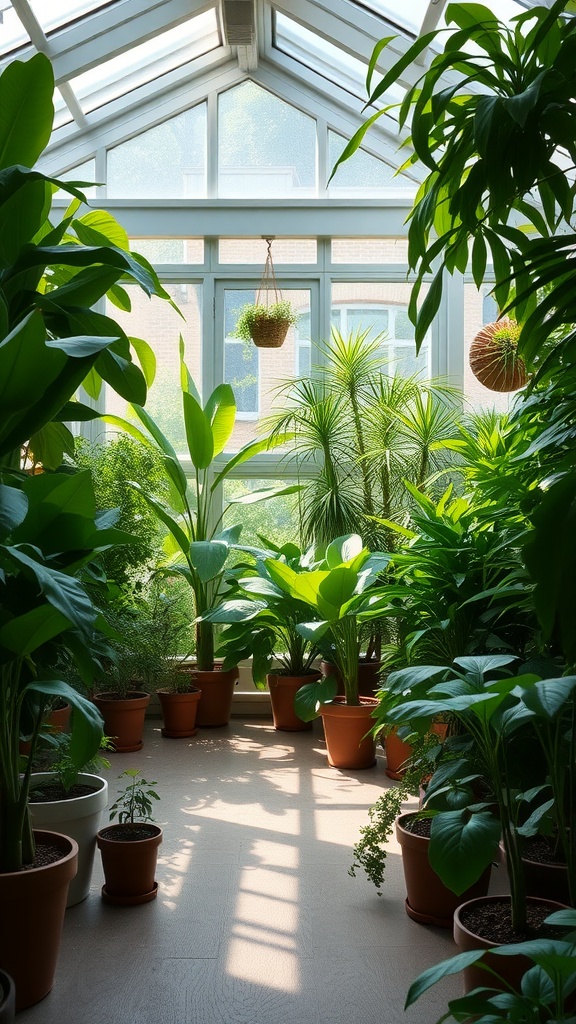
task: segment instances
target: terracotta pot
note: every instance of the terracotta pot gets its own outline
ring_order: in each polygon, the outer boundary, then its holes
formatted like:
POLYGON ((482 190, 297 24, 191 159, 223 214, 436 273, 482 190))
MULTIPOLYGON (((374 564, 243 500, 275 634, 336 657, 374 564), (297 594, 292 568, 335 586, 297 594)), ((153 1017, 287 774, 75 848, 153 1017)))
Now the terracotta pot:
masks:
POLYGON ((406 762, 412 755, 413 747, 398 737, 396 729, 392 729, 386 735, 384 739, 384 746, 386 754, 386 763, 385 774, 390 778, 394 780, 399 780, 403 778, 406 770, 404 766, 406 762))
MULTIPOLYGON (((555 901, 567 905, 571 905, 568 878, 568 869, 566 864, 541 862, 533 859, 529 856, 522 856, 526 895, 532 897, 555 901)), ((507 861, 505 851, 502 843, 500 843, 500 859, 506 869, 507 861)))
POLYGON ((200 671, 194 667, 192 672, 193 684, 201 690, 201 695, 198 706, 196 723, 200 728, 207 727, 218 727, 228 725, 230 721, 235 684, 239 677, 239 671, 237 667, 223 672, 221 666, 217 666, 214 671, 200 671))
POLYGON ((320 673, 316 672, 301 676, 290 676, 278 674, 267 674, 267 682, 270 694, 274 726, 277 731, 307 731, 312 729, 312 722, 304 722, 296 713, 294 709, 294 697, 301 686, 314 681, 320 678, 320 673))
POLYGON ((201 696, 201 690, 196 688, 188 692, 172 692, 165 690, 158 690, 157 694, 160 702, 164 723, 162 730, 162 735, 169 738, 193 737, 198 731, 196 724, 198 706, 201 696))
POLYGON ((143 745, 143 733, 146 709, 150 701, 150 696, 139 691, 129 691, 126 698, 120 699, 109 696, 105 693, 100 693, 94 696, 93 701, 102 714, 104 721, 104 731, 106 735, 112 738, 114 751, 122 753, 139 751, 143 745))
POLYGON ((0 969, 0 1024, 14 1024, 15 1018, 15 987, 14 982, 10 975, 0 969))
MULTIPOLYGON (((62 708, 53 709, 46 718, 44 724, 50 727, 50 731, 54 733, 60 733, 68 730, 71 712, 71 706, 67 704, 62 708)), ((29 755, 31 748, 31 741, 20 740, 19 745, 19 752, 23 755, 29 755)))
POLYGON ((402 860, 407 893, 405 908, 409 917, 419 923, 446 928, 452 928, 454 911, 463 901, 487 894, 490 880, 491 864, 487 867, 479 880, 464 893, 458 896, 446 887, 430 865, 428 857, 430 841, 428 837, 414 834, 404 827, 405 822, 414 815, 408 812, 399 816, 396 822, 396 837, 402 849, 402 860))
MULTIPOLYGON (((381 684, 379 675, 382 663, 381 661, 372 660, 368 661, 360 661, 358 665, 358 680, 359 696, 373 697, 376 690, 380 688, 381 684)), ((344 687, 341 675, 337 667, 328 661, 321 661, 320 666, 321 672, 324 677, 331 675, 335 677, 338 684, 338 696, 344 696, 344 687)))
POLYGON ((374 723, 371 714, 378 701, 372 697, 361 697, 359 706, 348 706, 343 697, 335 697, 333 702, 321 705, 320 710, 324 727, 327 750, 328 762, 332 767, 358 770, 370 768, 375 762, 375 740, 368 733, 374 723))
POLYGON ((156 897, 158 888, 155 878, 158 852, 158 848, 162 841, 162 830, 156 825, 145 826, 151 829, 153 834, 143 839, 123 839, 115 838, 127 829, 135 831, 143 826, 139 823, 132 825, 111 824, 97 833, 97 843, 101 853, 104 873, 106 882, 102 889, 102 898, 105 902, 120 905, 135 905, 149 902, 156 897))
MULTIPOLYGON (((464 969, 463 974, 465 994, 477 987, 488 985, 492 988, 507 991, 509 986, 520 990, 522 976, 532 964, 528 958, 521 956, 494 957, 489 955, 485 960, 504 981, 501 985, 493 975, 489 975, 480 967, 473 965, 464 969)), ((490 904, 494 907, 501 905, 503 914, 510 914, 510 898, 506 896, 484 896, 484 897, 463 902, 454 913, 454 940, 460 952, 482 949, 489 950, 497 944, 490 941, 468 929, 462 920, 467 910, 481 903, 490 904)), ((557 910, 565 908, 563 904, 538 898, 529 897, 526 903, 536 903, 546 907, 546 916, 557 910)))
POLYGON ((16 990, 16 1010, 20 1011, 38 1002, 46 996, 53 986, 64 918, 69 883, 76 873, 78 852, 77 843, 66 836, 49 832, 35 831, 36 841, 56 846, 62 855, 61 859, 51 864, 16 872, 0 873, 0 964, 14 979, 16 990))
MULTIPOLYGON (((94 787, 95 792, 82 796, 45 802, 35 802, 31 799, 28 807, 34 828, 46 829, 69 836, 78 844, 78 872, 69 884, 67 907, 73 906, 84 900, 89 895, 96 844, 96 834, 99 828, 101 813, 108 803, 108 784, 105 779, 91 774, 81 773, 78 778, 78 783, 94 787)), ((32 786, 49 779, 57 779, 55 773, 34 773, 32 777, 32 786)))

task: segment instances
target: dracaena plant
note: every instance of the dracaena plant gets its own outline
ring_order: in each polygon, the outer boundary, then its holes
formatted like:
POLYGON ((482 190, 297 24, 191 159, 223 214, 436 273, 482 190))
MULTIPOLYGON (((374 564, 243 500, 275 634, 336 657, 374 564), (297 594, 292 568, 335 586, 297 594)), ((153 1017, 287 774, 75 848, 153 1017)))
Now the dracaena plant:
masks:
POLYGON ((251 442, 225 462, 219 461, 233 432, 236 415, 236 404, 232 388, 227 384, 218 385, 204 404, 184 362, 184 347, 181 339, 180 346, 183 417, 189 457, 193 470, 190 482, 174 448, 148 413, 139 405, 131 407, 141 425, 113 416, 105 417, 108 423, 121 427, 144 444, 154 446, 162 453, 166 472, 172 484, 171 502, 154 499, 139 483, 131 483, 153 509, 168 533, 166 572, 183 576, 193 590, 196 614, 196 660, 199 671, 214 670, 215 642, 214 625, 205 615, 218 601, 224 588, 227 561, 232 548, 239 543, 241 524, 221 528, 224 517, 233 504, 251 503, 295 491, 296 485, 263 489, 235 498, 219 513, 217 495, 222 484, 236 469, 255 456, 285 442, 288 434, 251 442))
POLYGON ((209 622, 224 626, 220 637, 218 653, 224 656, 224 669, 236 666, 240 660, 251 658, 253 681, 260 690, 265 688, 267 675, 276 661, 280 664, 279 673, 291 676, 305 676, 310 673, 312 664, 319 652, 317 644, 298 630, 298 626, 309 618, 309 606, 273 582, 266 560, 275 557, 296 571, 312 569, 317 562, 315 548, 303 553, 295 544, 289 543, 277 548, 270 540, 262 538, 268 549, 245 549, 256 557, 253 569, 243 565, 234 570, 230 577, 230 596, 223 599, 216 608, 203 617, 209 622))

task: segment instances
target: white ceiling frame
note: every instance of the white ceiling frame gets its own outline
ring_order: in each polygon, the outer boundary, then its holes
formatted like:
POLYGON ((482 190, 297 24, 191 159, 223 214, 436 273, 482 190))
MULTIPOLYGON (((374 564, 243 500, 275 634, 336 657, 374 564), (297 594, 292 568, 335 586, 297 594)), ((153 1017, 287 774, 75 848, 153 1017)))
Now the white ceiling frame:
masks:
POLYGON ((162 5, 155 0, 125 0, 124 4, 95 13, 93 17, 81 23, 50 35, 48 53, 53 63, 56 83, 72 79, 119 54, 138 45, 178 25, 190 20, 193 16, 215 8, 215 3, 204 0, 166 0, 162 5))

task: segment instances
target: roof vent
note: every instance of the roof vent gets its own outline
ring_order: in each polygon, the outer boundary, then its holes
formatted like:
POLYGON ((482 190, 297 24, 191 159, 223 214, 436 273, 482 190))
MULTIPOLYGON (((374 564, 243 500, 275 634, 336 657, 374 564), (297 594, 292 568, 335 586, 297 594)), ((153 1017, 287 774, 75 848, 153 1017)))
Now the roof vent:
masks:
POLYGON ((231 46, 249 47, 256 42, 255 9, 254 0, 222 0, 222 12, 226 43, 231 46))

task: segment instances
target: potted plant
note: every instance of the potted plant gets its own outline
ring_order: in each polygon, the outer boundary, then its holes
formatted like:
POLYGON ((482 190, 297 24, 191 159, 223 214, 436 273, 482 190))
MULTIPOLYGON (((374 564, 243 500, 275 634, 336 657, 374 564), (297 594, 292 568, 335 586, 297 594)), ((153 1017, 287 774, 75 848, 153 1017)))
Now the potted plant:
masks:
POLYGON ((33 167, 49 141, 53 117, 54 76, 47 56, 38 54, 25 63, 13 61, 0 76, 0 102, 4 115, 0 141, 1 210, 5 237, 1 275, 3 317, 0 327, 0 550, 0 708, 0 917, 0 962, 15 979, 18 1010, 42 999, 52 987, 69 881, 76 871, 76 843, 52 832, 38 834, 36 847, 29 819, 28 805, 31 765, 47 701, 60 696, 74 708, 69 756, 80 765, 97 751, 102 734, 102 720, 94 706, 59 677, 57 652, 66 647, 87 682, 103 646, 96 627, 97 613, 81 579, 87 565, 112 544, 130 539, 111 527, 109 517, 98 518, 88 474, 27 472, 42 467, 57 470, 74 442, 65 422, 96 417, 94 410, 73 399, 82 382, 94 398, 104 379, 133 400, 145 401, 147 379, 132 359, 129 339, 115 322, 90 308, 122 278, 134 280, 148 293, 167 297, 150 265, 130 253, 126 236, 110 215, 92 212, 76 217, 84 194, 72 183, 58 182, 33 167), (20 770, 18 748, 25 704, 32 715, 31 756, 23 774, 20 770), (76 197, 56 226, 49 221, 54 185, 76 197), (39 856, 48 846, 55 861, 46 865, 39 856), (44 880, 51 895, 41 891, 44 880))
POLYGON ((257 347, 268 348, 274 348, 281 347, 286 337, 289 327, 297 322, 299 316, 288 300, 281 300, 270 304, 256 303, 245 304, 240 311, 236 324, 233 336, 246 341, 252 340, 257 347))
MULTIPOLYGON (((517 756, 523 728, 540 718, 556 719, 576 687, 576 675, 542 681, 532 674, 513 675, 511 669, 515 659, 505 655, 457 658, 453 667, 419 666, 391 674, 386 685, 394 692, 410 691, 410 696, 386 712, 388 722, 409 722, 425 731, 433 715, 440 711, 452 713, 468 736, 479 771, 474 772, 467 756, 445 763, 440 779, 432 778, 426 793, 426 806, 433 811, 429 855, 430 865, 449 888, 459 895, 476 880, 495 855, 501 837, 506 853, 511 893, 510 897, 486 897, 499 905, 502 923, 495 938, 487 933, 484 940, 493 946, 507 933, 514 938, 533 933, 537 926, 533 901, 526 899, 521 861, 523 832, 527 833, 549 808, 545 786, 535 786, 527 797, 535 807, 527 822, 521 820, 519 795, 527 758, 517 756), (483 800, 474 784, 478 778, 485 795, 483 800)), ((455 917, 455 936, 460 917, 464 925, 481 910, 477 899, 461 906, 455 917)), ((476 933, 472 941, 483 941, 482 931, 472 927, 476 933)), ((570 831, 564 838, 567 847, 571 845, 570 831)))
POLYGON ((101 897, 105 902, 117 905, 135 905, 150 902, 157 897, 158 884, 155 880, 158 848, 162 841, 162 829, 152 822, 152 801, 160 799, 154 788, 156 784, 140 777, 140 770, 128 769, 118 777, 128 779, 125 789, 120 793, 110 810, 110 821, 117 816, 119 821, 102 829, 97 833, 97 843, 101 853, 105 879, 101 897))
MULTIPOLYGON (((96 773, 110 766, 109 762, 99 753, 80 769, 70 756, 70 735, 62 734, 54 738, 55 745, 50 755, 48 771, 33 771, 30 781, 29 810, 33 827, 64 834, 74 839, 78 846, 78 868, 76 876, 71 881, 68 892, 67 907, 76 905, 88 896, 91 881, 96 840, 102 810, 108 805, 108 781, 96 773)), ((106 749, 111 745, 105 736, 101 742, 101 749, 106 749)))
POLYGON ((219 385, 203 405, 184 361, 184 347, 181 341, 180 349, 183 415, 190 459, 193 467, 191 494, 187 476, 171 444, 141 406, 132 407, 144 430, 128 421, 107 415, 106 420, 121 427, 144 443, 158 448, 163 453, 165 468, 173 485, 171 503, 153 498, 137 482, 132 484, 155 511, 170 537, 171 551, 163 570, 165 574, 182 576, 192 588, 197 619, 193 681, 202 692, 197 713, 197 724, 201 727, 227 725, 230 719, 234 686, 238 676, 237 666, 225 671, 215 661, 214 625, 203 617, 214 606, 223 590, 228 555, 241 536, 241 524, 221 529, 223 519, 231 504, 253 502, 298 490, 296 485, 253 491, 230 502, 219 518, 215 510, 215 495, 222 484, 239 466, 260 453, 285 442, 287 435, 264 439, 248 444, 222 465, 219 460, 234 429, 236 406, 232 388, 226 384, 219 385))
POLYGON ((334 677, 326 677, 319 682, 305 684, 296 694, 295 707, 298 716, 307 722, 322 714, 327 746, 328 760, 333 767, 368 768, 375 762, 375 747, 373 737, 369 736, 370 714, 376 704, 375 698, 360 697, 358 690, 358 672, 361 624, 379 616, 387 606, 380 601, 374 584, 389 562, 389 555, 368 552, 358 534, 335 539, 325 550, 324 558, 310 569, 296 569, 280 559, 265 559, 265 565, 272 582, 293 599, 308 606, 314 616, 314 621, 297 624, 297 631, 312 643, 319 644, 327 638, 334 651, 334 658, 344 683, 345 697, 336 697, 337 683, 334 677))
POLYGON ((294 698, 301 685, 320 678, 320 673, 311 669, 318 652, 317 645, 298 631, 298 625, 309 617, 309 606, 273 582, 266 563, 267 558, 277 558, 296 571, 311 569, 314 564, 314 550, 304 553, 294 544, 290 543, 278 548, 264 538, 269 550, 249 549, 257 557, 254 568, 247 570, 245 566, 238 567, 230 577, 232 596, 224 598, 217 607, 205 615, 206 621, 225 626, 220 636, 219 654, 224 655, 224 668, 246 658, 252 658, 252 678, 259 689, 269 688, 275 729, 286 731, 300 731, 312 728, 312 721, 303 721, 294 710, 294 698))
POLYGON ((478 986, 463 997, 449 1001, 448 1011, 440 1020, 474 1020, 481 1024, 494 1024, 498 1021, 531 1021, 547 1024, 569 1023, 574 1020, 574 992, 576 988, 576 911, 567 909, 554 912, 544 921, 550 930, 550 935, 539 939, 494 947, 489 953, 480 949, 461 953, 423 972, 411 985, 406 998, 405 1009, 412 1005, 432 986, 442 979, 474 966, 477 973, 478 986), (503 997, 504 968, 513 959, 517 964, 516 977, 512 984, 507 984, 503 997), (566 932, 563 938, 557 938, 559 928, 566 932))

